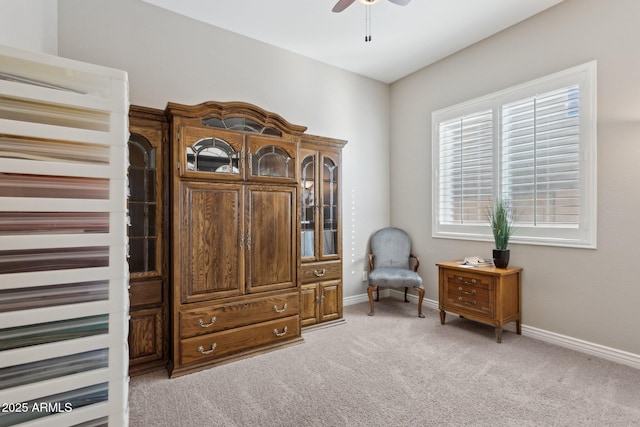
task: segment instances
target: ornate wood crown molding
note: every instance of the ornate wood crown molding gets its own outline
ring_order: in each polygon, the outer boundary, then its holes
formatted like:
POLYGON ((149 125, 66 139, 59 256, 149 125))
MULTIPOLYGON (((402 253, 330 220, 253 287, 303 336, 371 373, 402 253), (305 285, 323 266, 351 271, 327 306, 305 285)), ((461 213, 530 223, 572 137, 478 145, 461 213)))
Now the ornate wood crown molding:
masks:
POLYGON ((270 112, 252 104, 243 102, 221 102, 210 101, 199 104, 190 106, 169 102, 166 109, 167 115, 170 119, 174 116, 190 118, 200 118, 205 119, 216 118, 221 120, 240 117, 250 119, 258 123, 263 126, 273 128, 285 134, 293 136, 300 136, 306 131, 307 127, 292 124, 276 113, 270 112))
POLYGON ((154 121, 163 122, 168 122, 164 110, 163 110, 135 105, 130 105, 129 116, 131 118, 135 117, 136 118, 154 121))

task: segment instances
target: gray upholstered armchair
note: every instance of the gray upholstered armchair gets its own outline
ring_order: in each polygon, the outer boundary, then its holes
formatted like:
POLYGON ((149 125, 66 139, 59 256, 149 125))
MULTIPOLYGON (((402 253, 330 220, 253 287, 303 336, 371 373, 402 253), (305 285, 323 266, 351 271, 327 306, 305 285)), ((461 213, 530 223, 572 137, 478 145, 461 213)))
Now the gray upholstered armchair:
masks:
POLYGON ((370 241, 371 249, 369 256, 369 263, 370 271, 369 276, 368 297, 370 304, 370 316, 374 315, 373 291, 376 290, 376 301, 379 301, 379 287, 404 288, 405 302, 409 302, 407 298, 408 287, 418 290, 419 295, 418 312, 419 317, 423 318, 422 309, 422 304, 424 296, 424 288, 421 277, 417 273, 419 259, 411 253, 411 239, 406 232, 398 228, 389 227, 379 230, 373 234, 370 241))

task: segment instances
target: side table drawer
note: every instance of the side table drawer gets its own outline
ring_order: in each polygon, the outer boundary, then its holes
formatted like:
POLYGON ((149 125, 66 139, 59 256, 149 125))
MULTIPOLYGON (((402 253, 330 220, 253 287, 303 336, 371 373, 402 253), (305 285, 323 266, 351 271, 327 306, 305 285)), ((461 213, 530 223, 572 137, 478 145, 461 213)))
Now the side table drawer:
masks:
POLYGON ((492 316, 494 312, 494 295, 493 291, 494 287, 492 278, 476 274, 470 274, 451 271, 447 271, 445 275, 445 305, 451 307, 456 307, 462 310, 475 312, 482 315, 488 316, 492 316))
POLYGON ((492 290, 493 286, 493 281, 490 277, 476 273, 470 272, 459 272, 450 270, 446 270, 446 279, 448 284, 466 287, 471 287, 478 289, 492 290))
POLYGON ((300 336, 300 326, 299 316, 296 316, 275 320, 210 334, 203 336, 180 340, 180 364, 188 364, 215 359, 249 349, 295 338, 300 336))
POLYGON ((459 296, 449 295, 446 307, 451 307, 455 306, 464 310, 472 311, 484 314, 488 316, 493 316, 493 306, 488 300, 484 300, 476 299, 472 297, 464 296, 459 296))
POLYGON ((485 312, 490 312, 492 307, 491 300, 491 294, 489 290, 484 287, 459 284, 455 282, 447 282, 447 298, 450 303, 460 305, 472 309, 478 309, 485 312))
POLYGON ((245 301, 220 305, 204 308, 187 310, 180 313, 180 338, 188 338, 266 321, 295 315, 299 315, 299 293, 291 293, 261 298, 256 298, 249 301, 245 301))

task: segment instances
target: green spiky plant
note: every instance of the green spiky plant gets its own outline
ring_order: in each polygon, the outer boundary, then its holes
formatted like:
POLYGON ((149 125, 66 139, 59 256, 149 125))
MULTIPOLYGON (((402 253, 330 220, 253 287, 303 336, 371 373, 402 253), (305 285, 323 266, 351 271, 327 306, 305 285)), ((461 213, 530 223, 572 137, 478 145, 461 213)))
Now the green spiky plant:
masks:
POLYGON ((514 221, 514 213, 509 201, 505 199, 497 199, 493 207, 487 209, 487 214, 493 234, 495 243, 495 249, 500 250, 507 250, 510 237, 515 232, 514 221))

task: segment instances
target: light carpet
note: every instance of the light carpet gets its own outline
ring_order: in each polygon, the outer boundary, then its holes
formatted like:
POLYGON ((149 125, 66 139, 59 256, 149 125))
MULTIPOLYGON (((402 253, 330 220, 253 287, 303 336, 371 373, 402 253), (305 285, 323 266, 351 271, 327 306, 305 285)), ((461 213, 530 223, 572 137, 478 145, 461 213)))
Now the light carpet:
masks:
POLYGON ((387 298, 376 304, 376 316, 367 317, 368 303, 344 307, 345 324, 303 333, 304 343, 170 380, 163 370, 130 379, 129 424, 133 427, 277 426, 536 426, 640 426, 640 370, 505 331, 501 345, 495 342, 493 328, 449 314, 445 325, 440 325, 438 311, 424 307, 425 319, 418 318, 415 304, 387 298))

